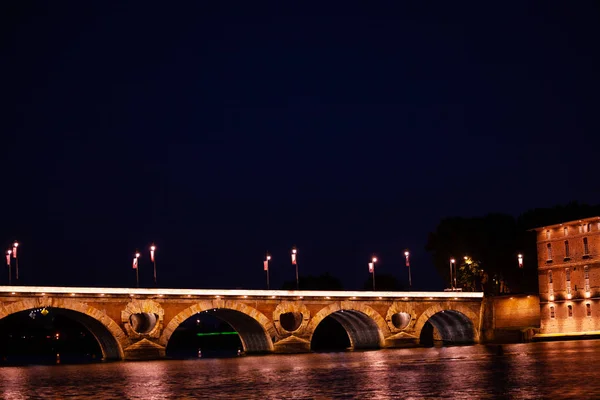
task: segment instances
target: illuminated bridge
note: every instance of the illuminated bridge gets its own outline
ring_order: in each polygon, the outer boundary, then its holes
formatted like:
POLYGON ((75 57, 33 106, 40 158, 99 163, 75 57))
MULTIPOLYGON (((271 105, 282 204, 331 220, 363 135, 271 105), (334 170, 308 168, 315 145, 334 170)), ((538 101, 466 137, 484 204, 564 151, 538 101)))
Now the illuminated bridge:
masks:
POLYGON ((311 351, 311 341, 316 329, 325 318, 333 318, 346 330, 352 349, 371 349, 418 346, 426 335, 432 339, 454 344, 480 343, 485 305, 482 293, 440 292, 295 291, 263 290, 130 289, 119 288, 0 286, 0 319, 19 312, 45 308, 79 322, 95 336, 106 360, 140 359, 155 359, 165 357, 167 344, 175 330, 187 319, 205 311, 232 326, 238 333, 245 353, 298 353, 311 351))

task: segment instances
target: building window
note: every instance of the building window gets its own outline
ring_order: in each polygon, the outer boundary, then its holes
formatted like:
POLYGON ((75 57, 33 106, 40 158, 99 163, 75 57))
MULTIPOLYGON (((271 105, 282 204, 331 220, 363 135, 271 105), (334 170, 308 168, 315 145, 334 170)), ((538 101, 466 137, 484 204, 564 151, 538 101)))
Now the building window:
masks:
POLYGON ((565 243, 565 258, 570 258, 570 253, 569 244, 568 240, 565 240, 564 245, 565 243))
POLYGON ((565 227, 563 228, 564 232, 564 236, 567 236, 568 234, 568 227, 565 227))
POLYGON ((587 317, 591 317, 592 313, 591 312, 591 305, 592 304, 588 303, 586 305, 586 315, 587 317))
POLYGON ((551 284, 553 283, 552 271, 548 271, 548 283, 551 284))
POLYGON ((579 233, 583 233, 583 226, 581 225, 578 226, 579 233))
POLYGON ((568 310, 568 317, 572 317, 573 315, 573 309, 572 305, 569 305, 567 306, 568 310))
POLYGON ((584 266, 584 270, 585 288, 585 292, 590 292, 589 272, 589 268, 588 266, 584 266))
POLYGON ((570 269, 568 268, 565 269, 566 283, 566 292, 569 297, 571 294, 571 280, 570 269))
POLYGON ((550 239, 550 230, 547 230, 546 233, 546 239, 550 239))
POLYGON ((587 226, 587 232, 591 232, 591 223, 588 223, 587 226))
POLYGON ((555 317, 555 308, 554 306, 550 306, 550 318, 554 319, 555 317))
POLYGON ((551 243, 548 243, 547 246, 547 260, 550 261, 552 260, 552 247, 551 243))
POLYGON ((587 238, 583 238, 584 254, 585 255, 589 255, 588 241, 587 238))

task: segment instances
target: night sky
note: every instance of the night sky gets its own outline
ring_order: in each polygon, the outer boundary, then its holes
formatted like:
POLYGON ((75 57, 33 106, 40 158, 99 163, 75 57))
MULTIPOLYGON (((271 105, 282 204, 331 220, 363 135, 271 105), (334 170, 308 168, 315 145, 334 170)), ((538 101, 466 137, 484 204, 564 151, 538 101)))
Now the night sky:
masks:
MULTIPOLYGON (((147 246, 156 241, 159 286, 205 288, 265 288, 262 260, 266 251, 272 252, 272 288, 295 278, 288 251, 295 244, 299 249, 299 273, 316 275, 327 272, 340 278, 347 289, 361 289, 369 277, 367 263, 372 252, 380 256, 377 273, 394 275, 407 283, 402 251, 411 248, 414 288, 439 289, 443 287, 423 246, 442 217, 482 215, 492 211, 513 214, 572 201, 597 203, 600 198, 598 175, 600 5, 596 2, 497 3, 473 2, 459 6, 453 2, 319 2, 208 2, 39 2, 14 0, 0 2, 0 61, 1 137, 0 244, 6 247, 15 239, 21 240, 20 269, 22 284, 108 286, 135 286, 131 257, 136 248, 143 252, 140 273, 142 286, 153 286, 147 246)), ((6 268, 1 269, 0 284, 7 284, 6 268)))

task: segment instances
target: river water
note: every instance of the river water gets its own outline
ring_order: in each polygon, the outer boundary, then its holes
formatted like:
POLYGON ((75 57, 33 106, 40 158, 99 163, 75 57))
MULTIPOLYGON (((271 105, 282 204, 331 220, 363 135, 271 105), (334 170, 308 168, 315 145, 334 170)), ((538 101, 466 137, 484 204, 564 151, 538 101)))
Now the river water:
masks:
POLYGON ((170 360, 147 362, 125 362, 73 365, 6 367, 0 368, 0 396, 4 399, 183 399, 187 398, 226 399, 428 399, 435 398, 458 399, 600 399, 600 382, 597 363, 600 355, 600 341, 572 341, 494 346, 477 345, 473 346, 387 350, 358 352, 255 356, 218 359, 170 360))

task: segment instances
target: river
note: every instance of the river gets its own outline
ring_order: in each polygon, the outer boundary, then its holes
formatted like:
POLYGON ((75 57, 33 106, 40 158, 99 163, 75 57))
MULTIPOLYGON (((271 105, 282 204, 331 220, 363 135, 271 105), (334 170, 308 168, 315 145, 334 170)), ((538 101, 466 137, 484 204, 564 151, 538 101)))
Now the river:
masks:
POLYGON ((144 362, 124 362, 75 365, 0 367, 0 396, 4 399, 183 399, 187 398, 226 399, 428 399, 435 398, 458 399, 591 399, 600 397, 597 360, 600 354, 600 340, 519 344, 499 346, 475 346, 384 350, 357 352, 254 356, 216 359, 172 360, 144 362))

